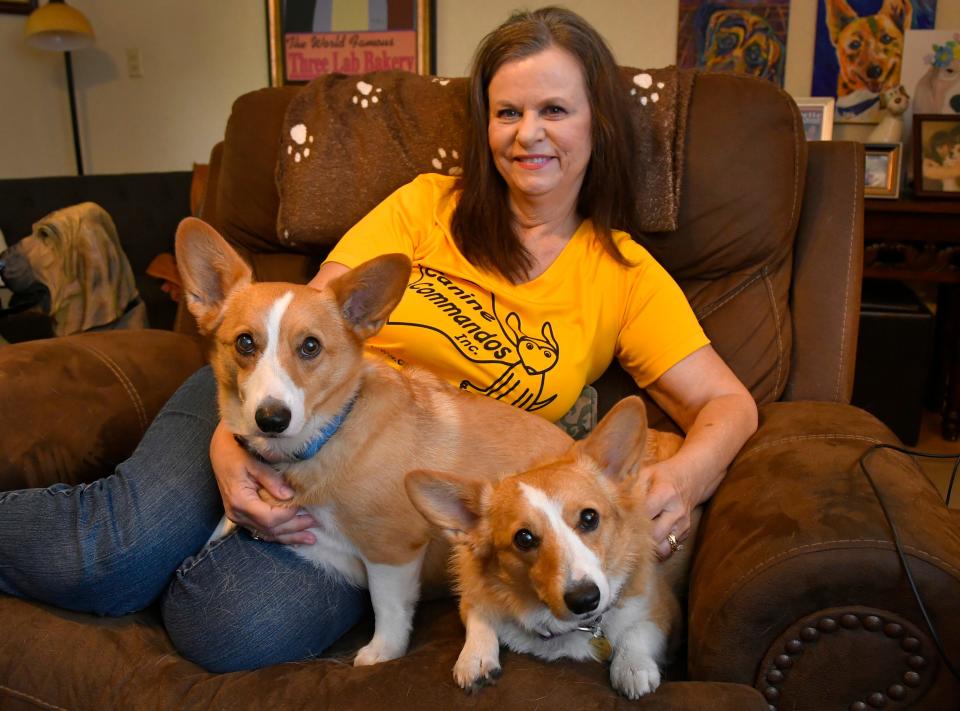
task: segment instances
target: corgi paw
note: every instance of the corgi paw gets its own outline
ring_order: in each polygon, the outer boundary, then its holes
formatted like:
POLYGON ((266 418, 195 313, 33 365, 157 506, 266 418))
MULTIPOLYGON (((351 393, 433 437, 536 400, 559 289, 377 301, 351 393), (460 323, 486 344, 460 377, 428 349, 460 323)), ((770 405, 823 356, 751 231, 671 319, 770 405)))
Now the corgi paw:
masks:
POLYGON ((461 654, 454 668, 453 673, 455 682, 469 694, 474 694, 478 692, 484 687, 494 685, 501 676, 502 672, 499 662, 496 658, 487 658, 472 654, 468 656, 461 654))
POLYGON ((399 648, 384 641, 382 638, 374 637, 368 644, 359 650, 354 660, 354 666, 368 666, 392 660, 403 656, 405 649, 399 648))
POLYGON ((657 689, 661 681, 659 668, 655 660, 648 655, 630 657, 626 655, 614 656, 611 666, 610 674, 611 684, 617 692, 630 699, 635 700, 657 689))

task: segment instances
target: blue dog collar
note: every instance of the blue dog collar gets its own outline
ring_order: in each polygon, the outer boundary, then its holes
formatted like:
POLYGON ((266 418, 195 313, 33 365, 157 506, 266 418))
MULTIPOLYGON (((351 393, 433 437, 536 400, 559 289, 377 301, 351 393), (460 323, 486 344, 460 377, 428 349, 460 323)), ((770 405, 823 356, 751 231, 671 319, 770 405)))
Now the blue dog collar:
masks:
POLYGON ((357 393, 348 401, 341 411, 322 428, 315 438, 306 443, 302 448, 293 453, 294 460, 298 461, 302 461, 310 459, 315 456, 324 445, 338 432, 346 418, 350 413, 358 397, 359 393, 357 393))
POLYGON ((359 390, 345 405, 338 414, 329 421, 312 440, 308 441, 299 449, 292 454, 290 460, 278 459, 269 459, 254 448, 246 438, 238 435, 233 435, 236 442, 255 458, 264 463, 272 465, 279 464, 284 461, 305 461, 315 456, 319 451, 340 429, 353 407, 359 396, 359 390))

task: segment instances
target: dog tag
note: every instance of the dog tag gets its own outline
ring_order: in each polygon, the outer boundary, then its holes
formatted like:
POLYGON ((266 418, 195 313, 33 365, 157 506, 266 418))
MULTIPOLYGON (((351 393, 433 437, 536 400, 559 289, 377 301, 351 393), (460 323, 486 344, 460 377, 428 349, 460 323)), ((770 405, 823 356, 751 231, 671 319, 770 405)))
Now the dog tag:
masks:
POLYGON ((604 662, 610 660, 612 653, 612 647, 608 639, 602 636, 592 637, 590 641, 590 645, 593 651, 593 655, 597 661, 604 662))

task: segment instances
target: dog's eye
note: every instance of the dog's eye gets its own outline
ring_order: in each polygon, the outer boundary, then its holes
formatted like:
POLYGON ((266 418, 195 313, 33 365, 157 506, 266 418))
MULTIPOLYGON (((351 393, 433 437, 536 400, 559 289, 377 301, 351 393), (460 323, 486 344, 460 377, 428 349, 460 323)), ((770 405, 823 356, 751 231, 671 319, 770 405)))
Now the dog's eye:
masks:
POLYGON ((300 346, 299 351, 300 357, 304 359, 311 359, 318 355, 321 350, 321 346, 318 340, 312 336, 305 339, 300 346))
POLYGON ((520 529, 515 534, 513 540, 516 547, 522 551, 528 551, 537 547, 540 541, 532 532, 527 529, 520 529))
POLYGON ((243 355, 251 355, 255 350, 255 343, 253 337, 248 333, 243 333, 236 337, 235 345, 237 352, 243 355))
POLYGON ((880 39, 882 44, 889 44, 893 41, 893 37, 888 34, 883 34, 880 39))
POLYGON ((598 527, 600 520, 600 516, 597 511, 588 508, 581 511, 578 526, 582 531, 593 531, 598 527))

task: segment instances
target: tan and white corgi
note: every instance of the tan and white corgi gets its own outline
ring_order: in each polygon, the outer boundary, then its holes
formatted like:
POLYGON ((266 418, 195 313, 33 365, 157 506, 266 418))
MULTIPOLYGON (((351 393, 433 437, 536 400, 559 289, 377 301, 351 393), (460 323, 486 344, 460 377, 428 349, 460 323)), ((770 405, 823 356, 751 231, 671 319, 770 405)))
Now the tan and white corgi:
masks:
POLYGON ((364 349, 364 340, 377 332, 401 297, 411 275, 411 263, 405 256, 394 254, 373 259, 331 282, 323 291, 287 283, 253 283, 251 269, 209 225, 189 217, 177 229, 176 252, 188 306, 202 331, 213 336, 212 364, 218 385, 219 408, 224 422, 246 447, 279 469, 296 494, 290 505, 307 507, 318 522, 316 544, 293 549, 316 564, 338 571, 350 582, 369 588, 376 620, 374 637, 355 657, 357 666, 382 662, 405 654, 421 581, 432 586, 445 580, 447 547, 408 500, 403 475, 414 469, 472 470, 493 478, 525 469, 565 451, 573 441, 555 425, 493 399, 464 392, 425 371, 407 367, 400 371, 364 349), (437 555, 426 556, 431 540, 437 555))
POLYGON ((678 435, 648 430, 643 400, 633 396, 620 401, 585 439, 572 446, 561 458, 494 482, 482 476, 417 470, 407 475, 407 490, 415 505, 453 543, 453 572, 460 595, 460 613, 466 629, 466 642, 453 670, 456 683, 472 692, 500 677, 499 645, 550 660, 561 658, 609 660, 612 687, 632 700, 657 689, 671 629, 676 630, 680 609, 673 590, 685 584, 689 553, 686 547, 661 564, 656 561, 652 525, 643 507, 648 481, 639 474, 644 464, 671 456, 683 442, 678 435))

